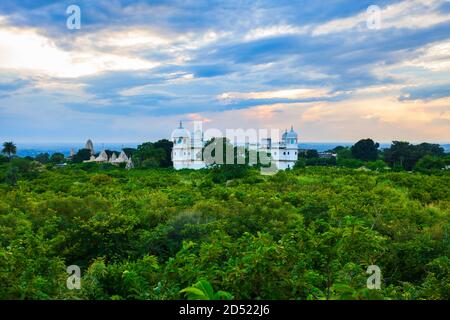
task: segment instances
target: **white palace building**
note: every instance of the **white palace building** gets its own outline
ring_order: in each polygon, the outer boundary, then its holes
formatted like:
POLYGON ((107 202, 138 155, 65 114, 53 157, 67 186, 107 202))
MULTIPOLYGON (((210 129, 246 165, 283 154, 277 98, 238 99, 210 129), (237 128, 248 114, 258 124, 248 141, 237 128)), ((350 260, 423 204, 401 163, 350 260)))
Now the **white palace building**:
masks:
MULTIPOLYGON (((181 121, 179 127, 172 132, 171 140, 173 143, 172 158, 174 169, 199 169, 204 168, 208 165, 203 161, 202 151, 205 144, 204 135, 200 124, 194 122, 194 130, 192 135, 189 130, 184 128, 181 121)), ((291 127, 290 131, 284 130, 281 141, 273 143, 271 138, 262 139, 260 144, 252 146, 247 144, 248 148, 257 150, 262 152, 266 152, 271 155, 271 160, 275 165, 278 170, 283 170, 293 168, 298 158, 299 150, 297 133, 291 127)))

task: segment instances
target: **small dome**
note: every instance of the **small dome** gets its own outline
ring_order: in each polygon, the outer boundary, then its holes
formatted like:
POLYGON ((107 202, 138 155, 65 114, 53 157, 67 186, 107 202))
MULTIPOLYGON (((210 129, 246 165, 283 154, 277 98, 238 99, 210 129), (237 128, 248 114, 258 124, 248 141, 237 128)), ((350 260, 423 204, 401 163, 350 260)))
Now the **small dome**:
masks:
POLYGON ((293 138, 296 139, 298 138, 298 134, 293 130, 293 128, 292 126, 290 132, 286 134, 286 138, 291 139, 293 138))
POLYGON ((172 132, 172 139, 177 138, 190 138, 190 134, 188 130, 184 128, 183 127, 181 121, 179 127, 172 132))

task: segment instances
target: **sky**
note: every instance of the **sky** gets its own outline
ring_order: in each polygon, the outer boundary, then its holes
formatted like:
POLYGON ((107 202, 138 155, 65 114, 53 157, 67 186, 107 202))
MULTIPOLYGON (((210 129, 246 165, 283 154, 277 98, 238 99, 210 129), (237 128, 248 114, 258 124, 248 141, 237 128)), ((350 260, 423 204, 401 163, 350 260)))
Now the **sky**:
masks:
POLYGON ((257 0, 249 1, 197 0, 149 1, 115 0, 78 1, 8 0, 0 2, 0 140, 20 142, 77 142, 91 139, 95 142, 140 142, 168 138, 181 119, 187 127, 194 121, 203 121, 204 128, 231 129, 282 129, 294 126, 302 142, 350 142, 369 137, 377 141, 450 142, 450 0, 363 1, 343 0, 257 0), (73 4, 80 8, 80 29, 67 29, 68 7, 73 4))

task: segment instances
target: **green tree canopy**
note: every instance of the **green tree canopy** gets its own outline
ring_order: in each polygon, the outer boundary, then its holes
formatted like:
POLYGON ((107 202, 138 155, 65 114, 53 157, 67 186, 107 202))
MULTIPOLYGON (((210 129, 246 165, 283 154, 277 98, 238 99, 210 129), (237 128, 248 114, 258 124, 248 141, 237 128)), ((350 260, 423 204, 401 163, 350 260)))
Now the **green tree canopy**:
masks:
POLYGON ((10 159, 13 155, 15 155, 17 151, 17 149, 16 145, 12 142, 4 142, 3 145, 2 153, 7 154, 7 155, 10 159))
POLYGON ((309 149, 311 150, 305 150, 307 151, 303 154, 300 155, 303 156, 307 159, 310 159, 319 158, 319 154, 317 150, 313 149, 309 149))
POLYGON ((172 165, 171 158, 172 147, 172 143, 167 140, 161 140, 154 143, 150 142, 146 142, 138 146, 136 151, 133 154, 133 162, 139 167, 147 168, 162 167, 168 167, 172 165))
POLYGON ((38 154, 35 158, 35 160, 43 164, 45 164, 49 162, 50 160, 50 155, 47 153, 42 153, 38 154))
POLYGON ((408 171, 412 170, 417 162, 423 157, 427 155, 438 157, 441 157, 445 155, 443 148, 436 144, 422 143, 418 145, 414 145, 407 142, 397 141, 393 141, 392 146, 384 151, 384 159, 390 166, 394 168, 398 167, 408 171))
POLYGON ((60 153, 53 153, 51 157, 50 158, 50 162, 57 164, 63 163, 65 161, 65 157, 64 154, 60 153))
POLYGON ((75 163, 80 163, 84 161, 89 160, 91 156, 91 150, 87 149, 80 149, 72 158, 72 162, 75 163))
POLYGON ((378 152, 379 144, 374 142, 372 139, 363 139, 361 140, 360 140, 351 147, 351 152, 354 158, 365 161, 373 161, 377 160, 378 156, 378 152))
POLYGON ((435 170, 440 170, 444 168, 445 167, 445 163, 443 159, 435 156, 427 155, 423 157, 416 163, 414 169, 416 171, 426 172, 430 171, 435 170))
POLYGON ((165 153, 165 157, 161 160, 160 165, 162 167, 172 167, 173 165, 171 157, 172 153, 173 146, 173 142, 166 139, 162 139, 154 143, 154 147, 159 149, 163 149, 165 153))

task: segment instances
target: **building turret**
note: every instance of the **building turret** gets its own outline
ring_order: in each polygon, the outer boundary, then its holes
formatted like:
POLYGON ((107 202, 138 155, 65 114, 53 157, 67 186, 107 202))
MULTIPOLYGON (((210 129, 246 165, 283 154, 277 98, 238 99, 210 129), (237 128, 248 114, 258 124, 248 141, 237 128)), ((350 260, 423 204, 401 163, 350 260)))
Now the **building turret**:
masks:
POLYGON ((293 126, 291 126, 291 128, 290 132, 286 134, 286 144, 287 146, 296 144, 297 146, 298 142, 298 137, 297 133, 293 130, 293 126))
POLYGON ((195 123, 194 128, 194 133, 191 137, 191 134, 188 130, 184 128, 182 122, 180 121, 179 127, 172 132, 171 139, 173 143, 172 158, 173 165, 175 169, 182 169, 186 168, 199 169, 205 167, 205 164, 202 159, 202 151, 204 144, 201 123, 195 123))
POLYGON ((88 139, 85 145, 85 149, 91 150, 90 151, 92 156, 93 155, 95 154, 93 143, 90 139, 88 139))

